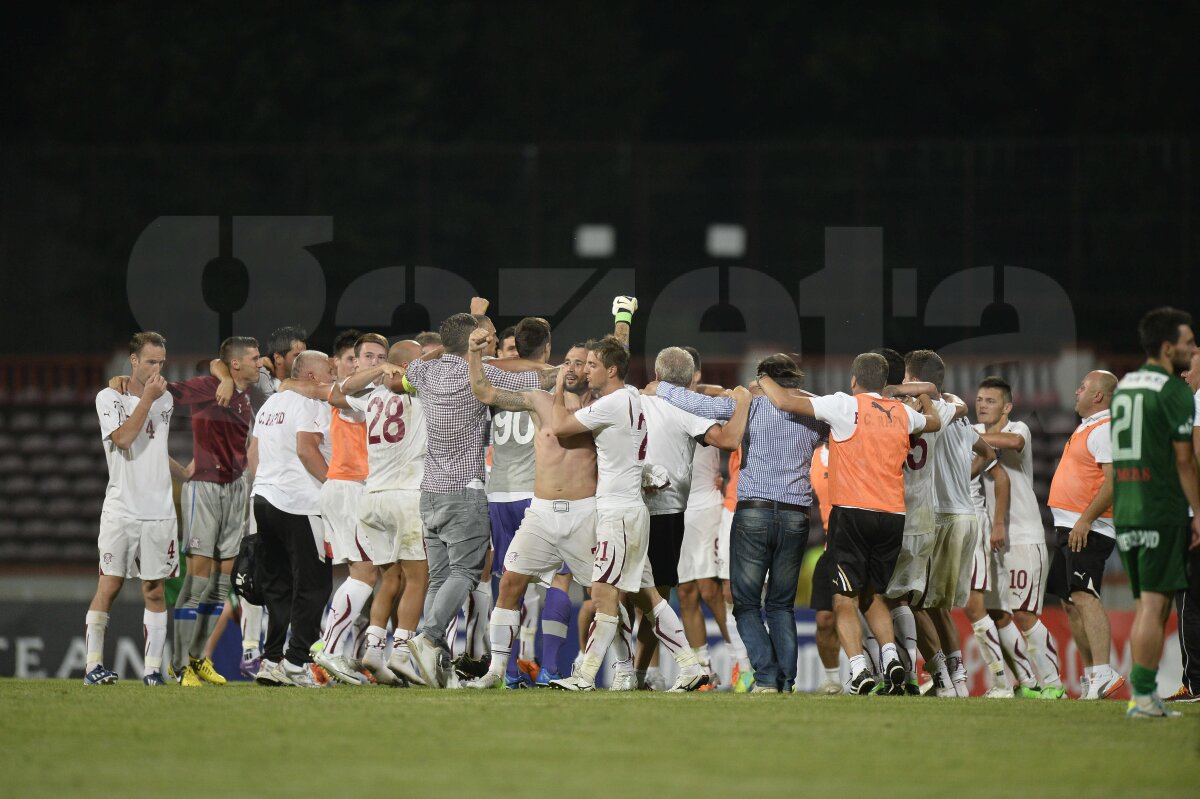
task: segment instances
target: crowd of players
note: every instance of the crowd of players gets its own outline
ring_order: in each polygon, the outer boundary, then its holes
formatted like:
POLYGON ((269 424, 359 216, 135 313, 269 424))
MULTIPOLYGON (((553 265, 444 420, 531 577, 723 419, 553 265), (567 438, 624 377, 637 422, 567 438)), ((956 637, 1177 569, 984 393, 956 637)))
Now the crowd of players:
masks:
MULTIPOLYGON (((219 616, 230 613, 237 555, 244 671, 262 685, 378 684, 476 688, 540 686, 591 691, 607 658, 612 664, 610 691, 655 687, 658 649, 675 659, 677 676, 668 692, 715 688, 701 604, 707 605, 733 655, 733 691, 791 693, 796 680, 797 642, 793 610, 813 505, 819 505, 828 539, 811 581, 825 693, 967 696, 967 679, 953 607, 965 610, 991 676, 990 697, 1064 698, 1060 661, 1040 613, 1047 593, 1062 599, 1085 670, 1082 699, 1108 698, 1127 682, 1108 662, 1112 636, 1100 592, 1106 560, 1118 547, 1135 593, 1131 717, 1170 716, 1154 687, 1165 622, 1177 598, 1184 634, 1200 632, 1188 600, 1187 548, 1200 544, 1200 500, 1192 432, 1200 417, 1180 373, 1200 383, 1190 316, 1170 308, 1151 311, 1138 328, 1148 364, 1122 378, 1101 370, 1085 375, 1076 392, 1077 427, 1065 446, 1049 493, 1055 528, 1048 544, 1033 486, 1031 430, 1012 418, 1012 388, 998 376, 984 379, 975 393, 973 426, 964 400, 944 391, 945 365, 936 352, 877 350, 854 358, 847 393, 811 395, 793 358, 781 353, 762 360, 752 385, 728 390, 701 382, 700 356, 693 348, 668 347, 656 355, 653 381, 639 389, 627 384, 629 331, 638 301, 615 298, 613 334, 569 347, 562 365, 550 366, 551 326, 535 317, 497 334, 483 299, 413 341, 350 330, 337 338, 331 355, 307 348, 304 331, 285 327, 273 333, 264 359, 254 338, 229 337, 206 375, 169 384, 161 375, 167 345, 160 333, 140 332, 130 341, 130 375, 115 379, 95 400, 111 475, 99 527, 99 587, 86 616, 87 685, 115 682, 102 660, 108 613, 125 578, 140 577, 145 598, 146 685, 224 683, 209 657, 219 616), (195 459, 185 468, 168 457, 167 436, 174 405, 189 406, 195 459), (580 654, 561 674, 558 653, 568 631, 571 579, 588 592, 579 614, 580 654), (178 574, 180 549, 188 561, 173 615, 172 664, 162 664, 168 625, 163 581, 178 574), (466 651, 453 657, 460 610, 466 613, 466 651), (171 479, 182 482, 180 545, 171 479), (723 492, 719 450, 731 451, 729 483, 723 492), (349 576, 333 591, 334 564, 347 564, 349 576), (922 657, 930 680, 920 685, 916 668, 922 657), (849 659, 849 681, 840 678, 841 652, 849 659), (544 651, 533 653, 539 618, 544 651)), ((1185 684, 1174 699, 1200 699, 1197 663, 1185 663, 1185 684)))

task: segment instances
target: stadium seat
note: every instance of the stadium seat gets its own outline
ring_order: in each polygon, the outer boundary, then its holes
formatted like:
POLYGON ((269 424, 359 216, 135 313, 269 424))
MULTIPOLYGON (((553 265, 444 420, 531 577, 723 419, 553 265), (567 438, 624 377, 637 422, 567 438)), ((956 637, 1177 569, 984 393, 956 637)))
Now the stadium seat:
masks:
POLYGON ((47 414, 44 423, 44 429, 51 432, 56 432, 70 430, 75 427, 75 413, 68 411, 55 411, 47 414))
POLYGON ((0 474, 11 474, 23 472, 25 468, 25 462, 17 453, 10 453, 0 457, 0 474))
POLYGON ((26 496, 12 501, 12 512, 14 517, 28 519, 39 518, 43 516, 43 511, 44 505, 40 496, 26 496))
POLYGON ((54 454, 42 454, 29 459, 28 464, 28 468, 31 473, 47 475, 60 472, 61 462, 54 454))
POLYGON ((56 450, 61 453, 70 453, 88 451, 93 447, 94 441, 88 439, 81 435, 75 434, 64 434, 57 437, 55 443, 56 450))
POLYGON ((17 498, 29 495, 33 493, 37 484, 34 479, 26 474, 18 474, 5 481, 3 485, 3 490, 5 494, 12 498, 17 498))
POLYGON ((38 432, 36 433, 27 433, 20 438, 19 448, 22 453, 31 454, 36 454, 45 452, 49 452, 53 450, 53 442, 51 437, 44 433, 38 432))
POLYGON ((43 513, 50 519, 59 519, 73 517, 78 515, 78 507, 75 501, 68 497, 59 496, 45 501, 43 513))

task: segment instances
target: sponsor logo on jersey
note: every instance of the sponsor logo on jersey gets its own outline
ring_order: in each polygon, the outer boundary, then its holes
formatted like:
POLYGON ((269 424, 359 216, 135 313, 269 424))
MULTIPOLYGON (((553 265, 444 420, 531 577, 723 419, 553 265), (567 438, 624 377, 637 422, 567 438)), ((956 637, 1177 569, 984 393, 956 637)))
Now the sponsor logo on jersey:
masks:
POLYGON ((1135 547, 1143 547, 1149 549, 1154 549, 1158 547, 1160 539, 1160 532, 1153 530, 1124 530, 1117 533, 1117 543, 1120 551, 1126 552, 1135 547))

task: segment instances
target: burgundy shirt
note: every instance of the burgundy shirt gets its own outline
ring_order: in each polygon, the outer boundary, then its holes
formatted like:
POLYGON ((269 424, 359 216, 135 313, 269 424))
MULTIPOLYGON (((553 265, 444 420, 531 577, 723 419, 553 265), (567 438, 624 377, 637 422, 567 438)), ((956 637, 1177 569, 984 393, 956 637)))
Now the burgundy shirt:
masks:
POLYGON ((201 376, 167 385, 177 406, 188 406, 192 419, 195 470, 193 480, 225 484, 236 481, 244 472, 247 464, 247 442, 253 416, 249 395, 245 392, 235 391, 228 407, 222 407, 215 402, 215 393, 220 381, 214 376, 201 376))

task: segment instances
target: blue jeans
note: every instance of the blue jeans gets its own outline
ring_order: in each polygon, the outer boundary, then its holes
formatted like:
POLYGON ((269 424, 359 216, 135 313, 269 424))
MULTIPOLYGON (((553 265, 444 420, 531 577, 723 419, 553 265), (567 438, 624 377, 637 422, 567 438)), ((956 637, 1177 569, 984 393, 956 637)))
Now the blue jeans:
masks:
POLYGON ((794 610, 799 572, 808 537, 808 517, 806 512, 765 509, 737 509, 732 522, 730 574, 734 616, 754 670, 756 684, 790 692, 795 680, 797 665, 797 640, 794 610), (762 618, 764 580, 766 584, 765 602, 766 626, 762 618))

